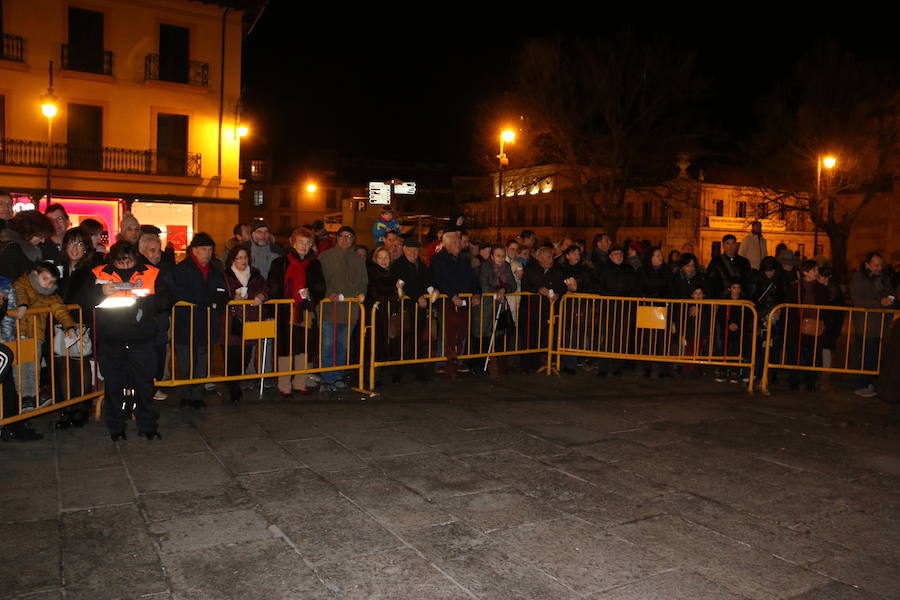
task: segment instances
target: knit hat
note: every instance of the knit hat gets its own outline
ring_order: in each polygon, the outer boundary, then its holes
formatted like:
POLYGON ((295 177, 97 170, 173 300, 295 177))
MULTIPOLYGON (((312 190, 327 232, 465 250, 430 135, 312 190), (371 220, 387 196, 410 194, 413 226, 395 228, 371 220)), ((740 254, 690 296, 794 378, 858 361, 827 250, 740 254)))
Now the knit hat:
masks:
POLYGON ((411 248, 421 248, 421 243, 417 237, 410 237, 404 239, 404 246, 411 248))
POLYGON ((251 222, 250 229, 251 234, 257 229, 264 227, 269 229, 267 222, 263 219, 256 219, 251 222))
POLYGON ((204 232, 200 232, 194 235, 189 245, 190 248, 197 247, 215 247, 215 243, 211 236, 204 232))
POLYGON ((617 244, 611 246, 607 254, 611 254, 615 252, 621 252, 625 253, 623 247, 617 244))
POLYGON ((730 240, 735 241, 736 241, 736 237, 732 234, 726 234, 722 239, 722 243, 724 243, 730 240))

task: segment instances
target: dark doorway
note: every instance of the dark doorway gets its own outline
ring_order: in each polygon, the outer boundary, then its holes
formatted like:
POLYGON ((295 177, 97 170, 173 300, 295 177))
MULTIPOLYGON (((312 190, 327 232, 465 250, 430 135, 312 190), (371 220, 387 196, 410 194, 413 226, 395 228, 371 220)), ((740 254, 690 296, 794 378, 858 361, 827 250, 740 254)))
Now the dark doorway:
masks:
POLYGON ((157 169, 159 174, 181 176, 186 174, 188 130, 188 117, 185 115, 165 114, 160 113, 157 117, 157 169))
POLYGON ((188 83, 189 75, 189 29, 170 25, 162 24, 160 28, 159 43, 159 78, 162 80, 181 83, 188 83))
POLYGON ((71 7, 68 8, 68 46, 67 53, 64 57, 64 68, 79 71, 97 73, 104 73, 104 13, 71 7))
POLYGON ((90 170, 102 170, 102 107, 69 103, 67 107, 67 168, 90 170))

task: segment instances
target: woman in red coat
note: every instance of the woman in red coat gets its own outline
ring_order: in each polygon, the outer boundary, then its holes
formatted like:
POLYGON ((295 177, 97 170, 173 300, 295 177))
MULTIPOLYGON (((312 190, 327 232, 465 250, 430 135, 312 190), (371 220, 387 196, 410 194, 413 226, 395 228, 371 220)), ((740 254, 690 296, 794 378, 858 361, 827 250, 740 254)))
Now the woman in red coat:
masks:
MULTIPOLYGON (((250 251, 246 245, 237 245, 230 249, 226 258, 225 281, 229 299, 233 301, 252 301, 251 305, 230 305, 226 314, 228 337, 227 341, 228 347, 227 375, 242 375, 246 357, 252 356, 251 348, 258 342, 254 340, 245 341, 242 348, 243 323, 260 320, 260 306, 269 296, 268 284, 257 268, 250 266, 250 251)), ((228 385, 230 398, 233 403, 239 402, 241 397, 240 381, 229 381, 228 385)))

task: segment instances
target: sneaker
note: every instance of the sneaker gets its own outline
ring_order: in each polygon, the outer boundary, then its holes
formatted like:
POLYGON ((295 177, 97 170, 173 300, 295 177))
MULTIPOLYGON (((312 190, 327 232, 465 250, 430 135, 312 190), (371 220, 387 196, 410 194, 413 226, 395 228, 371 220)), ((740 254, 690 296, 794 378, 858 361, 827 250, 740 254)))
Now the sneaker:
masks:
POLYGON ((714 380, 719 383, 723 383, 726 382, 726 378, 725 377, 721 375, 717 375, 714 380))
POLYGON ((216 384, 214 383, 207 383, 205 384, 204 385, 204 389, 208 392, 216 391, 216 384))
POLYGON ((871 398, 877 395, 874 391, 874 386, 870 385, 869 386, 861 388, 854 390, 854 393, 859 396, 865 398, 871 398))
POLYGON ((749 384, 749 377, 743 377, 741 380, 742 383, 746 383, 749 384))
POLYGON ((153 397, 153 400, 158 401, 162 401, 167 400, 168 396, 162 389, 158 389, 155 393, 153 397))
POLYGON ((737 384, 739 381, 737 377, 731 377, 729 380, 729 382, 733 384, 737 384))
POLYGON ((35 402, 35 397, 32 396, 22 397, 22 406, 21 413, 31 412, 40 408, 50 405, 52 402, 52 398, 41 398, 39 402, 35 402))
POLYGON ((345 390, 349 387, 344 381, 340 380, 337 381, 332 383, 331 386, 335 391, 340 391, 345 390))
POLYGON ((307 377, 308 380, 311 381, 318 383, 321 382, 321 378, 319 375, 315 374, 308 374, 307 377))

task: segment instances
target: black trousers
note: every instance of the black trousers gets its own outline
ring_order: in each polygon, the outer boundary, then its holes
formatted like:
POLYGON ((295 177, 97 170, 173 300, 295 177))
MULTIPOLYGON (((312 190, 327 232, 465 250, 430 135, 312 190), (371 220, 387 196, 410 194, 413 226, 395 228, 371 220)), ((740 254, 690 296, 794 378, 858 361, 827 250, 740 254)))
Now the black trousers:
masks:
POLYGON ((18 414, 18 397, 13 374, 13 352, 6 346, 0 343, 0 385, 2 385, 2 404, 3 408, 2 417, 7 418, 18 414))
POLYGON ((103 340, 98 340, 97 359, 100 372, 105 380, 104 409, 104 420, 111 434, 125 431, 129 411, 136 416, 138 431, 145 432, 157 431, 159 414, 153 400, 154 387, 153 380, 156 371, 157 355, 152 340, 133 343, 108 342, 103 340), (126 396, 124 390, 134 390, 134 396, 126 396))

